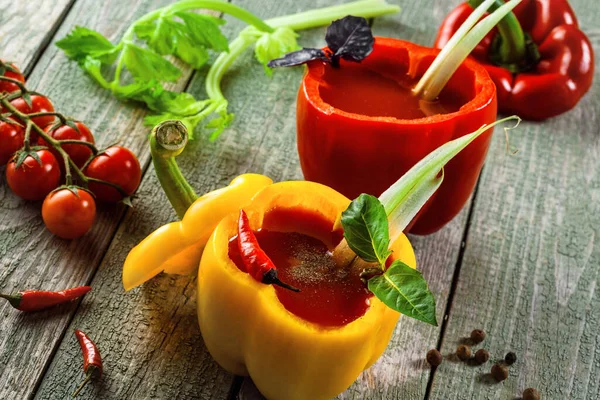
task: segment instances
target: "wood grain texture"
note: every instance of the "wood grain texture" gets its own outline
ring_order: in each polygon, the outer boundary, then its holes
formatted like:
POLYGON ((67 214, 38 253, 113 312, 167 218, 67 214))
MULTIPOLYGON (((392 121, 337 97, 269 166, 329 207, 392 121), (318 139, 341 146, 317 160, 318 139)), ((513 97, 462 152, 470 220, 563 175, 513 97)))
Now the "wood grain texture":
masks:
MULTIPOLYGON (((188 387, 190 377, 209 376, 200 384, 208 385, 211 379, 220 382, 226 381, 223 371, 207 360, 197 325, 193 324, 180 332, 177 320, 195 321, 194 299, 177 309, 177 300, 187 299, 194 290, 194 282, 191 278, 162 276, 124 296, 121 289, 120 276, 122 263, 128 249, 157 227, 175 218, 158 186, 154 173, 145 176, 140 195, 145 201, 127 214, 93 283, 96 292, 87 297, 68 331, 83 326, 96 334, 96 340, 108 347, 108 353, 118 353, 122 359, 117 361, 118 372, 109 372, 98 392, 90 388, 86 393, 101 398, 134 398, 170 397, 195 398, 193 392, 181 392, 181 387, 188 387), (160 343, 154 336, 173 323, 178 327, 160 343), (160 305, 146 305, 157 293, 151 287, 170 288, 160 296, 160 305), (153 369, 127 368, 131 363, 140 363, 140 358, 152 364, 153 369), (196 351, 176 345, 182 341, 189 343, 196 351), (124 331, 124 339, 115 337, 114 330, 124 331), (165 353, 165 347, 174 348, 173 353, 165 353), (137 336, 130 335, 135 331, 145 332, 137 336), (159 325, 150 330, 147 324, 159 325)), ((227 184, 232 177, 247 171, 265 173, 276 180, 301 179, 295 143, 295 95, 302 73, 301 69, 277 71, 271 79, 266 78, 250 52, 238 60, 224 81, 224 90, 237 119, 217 142, 211 143, 203 136, 193 142, 179 160, 181 166, 198 192, 202 193, 227 184)), ((425 351, 437 343, 439 330, 406 320, 400 324, 394 342, 386 356, 346 394, 345 398, 378 398, 382 389, 392 396, 401 391, 409 391, 421 399, 427 382, 428 370, 421 361, 425 351)), ((438 296, 438 313, 443 314, 466 218, 464 214, 445 230, 426 239, 418 238, 415 243, 424 272, 438 296)), ((66 336, 38 392, 38 398, 47 398, 72 389, 79 372, 72 373, 72 359, 79 360, 73 337, 66 336)), ((236 2, 266 18, 327 4, 322 3, 282 2, 265 7, 258 1, 236 2)), ((302 33, 301 44, 320 45, 324 30, 302 33)), ((190 85, 190 91, 198 97, 203 96, 203 74, 197 74, 190 85)), ((228 18, 227 31, 230 37, 242 27, 228 18)), ((247 383, 240 397, 246 398, 252 383, 247 383)), ((395 22, 387 21, 394 28, 399 28, 395 22)), ((424 41, 434 39, 431 33, 424 41)), ((222 387, 213 383, 209 388, 222 387)), ((415 32, 423 28, 413 27, 415 32)))
MULTIPOLYGON (((70 242, 59 239, 46 230, 40 216, 40 203, 23 202, 13 195, 3 180, 0 184, 0 286, 1 292, 10 292, 29 288, 54 290, 82 285, 90 281, 105 253, 124 212, 124 208, 100 205, 94 228, 82 239, 70 242)), ((111 94, 100 88, 57 48, 51 45, 44 53, 28 80, 28 87, 48 95, 55 104, 56 109, 68 115, 72 115, 85 122, 95 134, 97 143, 101 146, 119 142, 140 156, 141 163, 147 165, 149 160, 146 137, 148 129, 142 126, 143 109, 117 101, 111 94)), ((1 302, 0 310, 0 398, 27 398, 32 396, 55 351, 76 308, 77 303, 33 315, 22 315, 11 308, 6 302, 1 302)), ((116 40, 136 17, 165 4, 166 0, 131 1, 126 4, 117 0, 98 2, 86 0, 74 5, 64 23, 53 40, 64 37, 73 26, 80 23, 98 30, 110 39, 116 40)), ((189 70, 177 86, 182 89, 190 75, 189 70)), ((65 396, 68 392, 62 392, 53 398, 65 396)))
MULTIPOLYGON (((430 370, 424 361, 425 352, 437 345, 440 333, 440 329, 406 318, 401 318, 388 349, 377 363, 358 378, 357 382, 341 395, 339 399, 420 399, 424 398, 430 370)), ((259 156, 254 163, 259 169, 266 164, 264 172, 278 179, 302 178, 301 171, 298 166, 295 145, 295 97, 301 74, 299 70, 291 71, 276 71, 273 79, 277 85, 274 93, 263 100, 253 102, 248 98, 249 104, 243 108, 244 117, 251 117, 250 122, 245 118, 244 124, 235 126, 250 132, 260 132, 261 126, 271 125, 271 118, 275 118, 284 127, 284 131, 268 133, 260 140, 259 156), (284 175, 274 175, 273 167, 268 167, 273 157, 278 157, 281 147, 271 147, 276 139, 271 135, 286 136, 288 143, 285 147, 286 160, 284 175), (275 113, 266 120, 260 120, 261 109, 271 104, 276 105, 275 113), (280 110, 287 110, 281 115, 280 110)), ((415 248, 419 267, 423 273, 436 297, 438 318, 441 323, 445 309, 465 227, 467 214, 466 210, 442 231, 427 237, 410 237, 415 248)), ((397 37, 423 44, 431 44, 435 37, 434 25, 452 8, 447 2, 441 5, 433 1, 401 3, 403 9, 401 14, 379 18, 374 21, 373 30, 376 35, 397 37)), ((261 82, 251 77, 260 73, 260 66, 254 66, 232 73, 232 93, 243 90, 236 98, 246 98, 244 93, 254 93, 247 89, 252 89, 258 94, 261 90, 261 82), (238 81, 245 82, 242 86, 238 81)), ((301 34, 300 44, 307 47, 322 46, 325 28, 301 34)), ((258 399, 262 397, 250 380, 245 379, 238 398, 245 400, 258 399)), ((241 153, 246 146, 253 144, 241 143, 241 153)), ((249 63, 250 55, 240 62, 249 63)), ((304 2, 295 2, 297 8, 304 2)), ((311 2, 309 7, 318 6, 311 2)), ((232 138, 238 144, 239 139, 232 138)))
POLYGON ((0 55, 3 59, 15 62, 24 73, 28 75, 40 53, 48 43, 75 0, 38 0, 34 1, 18 0, 0 0, 0 55))
MULTIPOLYGON (((510 378, 499 385, 489 379, 490 362, 484 367, 469 367, 461 363, 445 362, 435 374, 431 399, 512 399, 520 396, 524 388, 534 387, 540 390, 544 399, 600 399, 598 375, 600 364, 600 295, 599 291, 600 253, 600 66, 596 57, 596 77, 592 89, 574 110, 543 123, 525 123, 511 134, 511 145, 519 150, 516 155, 506 154, 503 136, 496 136, 482 177, 457 288, 441 353, 453 353, 460 339, 477 327, 488 332, 484 345, 495 358, 502 358, 507 351, 515 351, 519 359, 510 369, 510 378)), ((600 31, 597 24, 600 14, 596 0, 572 0, 572 4, 584 29, 593 43, 596 55, 600 55, 600 31)))

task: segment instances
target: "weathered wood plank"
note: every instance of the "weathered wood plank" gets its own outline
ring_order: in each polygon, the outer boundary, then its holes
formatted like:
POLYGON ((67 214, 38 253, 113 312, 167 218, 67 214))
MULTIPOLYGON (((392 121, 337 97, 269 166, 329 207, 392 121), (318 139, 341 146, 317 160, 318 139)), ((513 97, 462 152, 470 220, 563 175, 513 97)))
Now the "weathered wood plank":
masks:
MULTIPOLYGON (((2 267, 0 271, 0 290, 7 292, 28 288, 51 290, 82 285, 90 281, 102 259, 125 210, 121 207, 100 206, 97 220, 92 231, 80 240, 70 242, 57 239, 45 229, 40 216, 40 204, 19 201, 2 182, 0 186, 0 256, 2 267)), ((54 46, 50 46, 44 53, 29 79, 29 86, 49 96, 58 110, 81 119, 92 129, 100 146, 118 142, 140 155, 141 163, 147 166, 149 159, 146 143, 147 128, 142 126, 143 109, 121 103, 94 83, 72 62, 54 46)), ((0 333, 0 398, 27 398, 32 396, 76 308, 76 304, 29 316, 20 315, 4 302, 0 306, 0 333)), ((81 1, 74 5, 55 38, 63 38, 76 23, 92 27, 113 39, 117 39, 134 19, 153 9, 165 4, 167 0, 132 1, 125 3, 115 0, 98 3, 94 1, 81 1)), ((147 363, 142 357, 134 367, 147 368, 147 363)), ((67 396, 71 387, 66 391, 53 393, 55 398, 67 396)), ((191 74, 187 72, 177 87, 182 88, 191 74)), ((206 387, 206 391, 218 393, 218 389, 206 387)), ((151 212, 144 219, 151 221, 151 212)), ((222 386, 227 390, 229 382, 222 386)), ((95 332, 89 331, 92 338, 95 332)))
MULTIPOLYGON (((184 377, 201 377, 202 373, 215 366, 204 367, 197 354, 204 354, 200 334, 195 322, 194 300, 185 301, 194 291, 194 281, 184 277, 178 278, 163 276, 125 296, 120 291, 120 270, 127 250, 158 226, 176 218, 170 210, 153 174, 147 174, 139 195, 145 200, 127 215, 93 283, 97 291, 87 297, 70 328, 82 327, 95 333, 97 342, 105 344, 108 353, 117 353, 121 359, 114 361, 118 367, 104 379, 100 391, 87 391, 101 398, 147 398, 160 393, 160 397, 183 395, 181 387, 189 383, 184 377), (157 296, 155 287, 169 287, 171 292, 160 292, 161 303, 151 300, 157 296), (123 339, 112 333, 117 327, 123 334, 123 339), (187 321, 183 330, 176 322, 183 319, 187 321), (172 325, 176 326, 170 337, 161 332, 168 332, 172 325), (113 320, 128 321, 118 327, 113 320), (155 337, 157 333, 165 340, 162 344, 155 337), (130 333, 140 331, 144 332, 136 337, 130 333), (177 346, 183 340, 188 346, 177 346), (143 367, 130 367, 142 363, 143 367)), ((261 67, 253 61, 250 52, 238 61, 224 82, 225 95, 231 100, 231 110, 236 113, 236 120, 219 141, 210 144, 205 137, 196 140, 180 158, 180 164, 200 193, 226 184, 237 174, 248 171, 265 173, 277 180, 301 179, 295 144, 295 95, 302 73, 300 69, 277 72, 272 79, 264 77, 261 67)), ((422 354, 437 343, 439 331, 410 321, 405 321, 399 325, 394 344, 381 362, 346 394, 345 398, 377 397, 381 387, 392 396, 400 390, 411 391, 417 397, 422 398, 429 372, 421 365, 422 354)), ((443 313, 466 217, 464 214, 442 232, 426 239, 416 239, 415 244, 425 273, 438 297, 439 315, 443 313)), ((38 398, 48 398, 72 389, 77 378, 78 350, 70 333, 63 342, 38 392, 38 398)), ((265 17, 284 14, 327 4, 323 0, 319 4, 288 1, 261 7, 257 1, 237 2, 265 17)), ((320 45, 324 30, 302 34, 301 43, 308 45, 320 45)), ((194 77, 190 91, 200 97, 203 92, 203 76, 194 77)), ((426 22, 405 29, 414 32, 415 40, 426 26, 426 22)), ((389 20, 385 29, 391 35, 394 30, 405 28, 389 20)), ((240 26, 231 20, 226 29, 236 33, 240 26)), ((433 31, 420 38, 424 43, 433 40, 433 31)), ((418 9, 414 6, 408 15, 416 13, 418 9)), ((219 375, 215 379, 224 379, 219 375)))
POLYGON ((75 0, 50 0, 22 1, 0 0, 0 42, 2 46, 0 50, 0 57, 7 60, 13 61, 27 74, 31 71, 33 64, 53 35, 75 0))
MULTIPOLYGON (((359 377, 355 384, 339 397, 339 399, 424 399, 430 369, 423 359, 426 352, 437 345, 440 334, 441 326, 437 328, 406 318, 401 318, 387 350, 379 361, 359 377)), ((468 205, 455 220, 440 232, 426 237, 410 237, 416 252, 419 268, 424 274, 437 301, 437 313, 440 323, 444 313, 467 219, 468 205)), ((446 14, 454 5, 449 2, 429 1, 399 3, 403 10, 400 14, 375 19, 373 23, 373 31, 375 35, 395 37, 429 46, 434 40, 436 32, 435 28, 446 14)), ((238 398, 246 400, 262 398, 250 379, 246 379, 238 398)), ((309 37, 303 37, 302 44, 308 46, 319 46, 323 44, 324 28, 309 37)), ((296 78, 290 83, 294 93, 300 78, 296 78)), ((294 109, 295 97, 290 95, 290 108, 294 109)), ((297 177, 301 178, 301 172, 298 168, 297 177)))
MULTIPOLYGON (((525 123, 511 135, 511 145, 520 151, 515 155, 506 154, 504 139, 500 134, 495 138, 481 182, 455 296, 443 344, 443 354, 453 353, 459 340, 475 328, 485 329, 488 335, 484 344, 495 357, 502 358, 507 351, 514 350, 520 359, 510 370, 510 378, 501 384, 491 383, 485 375, 492 364, 477 368, 448 362, 442 365, 435 374, 431 399, 511 399, 520 396, 524 388, 537 387, 545 399, 600 399, 600 386, 597 378, 600 365, 600 296, 598 289, 600 265, 600 117, 598 113, 600 102, 600 64, 597 57, 594 87, 575 110, 543 123, 525 123)), ((596 55, 600 55, 600 32, 597 25, 600 15, 596 0, 572 0, 572 4, 584 29, 593 41, 596 55)))

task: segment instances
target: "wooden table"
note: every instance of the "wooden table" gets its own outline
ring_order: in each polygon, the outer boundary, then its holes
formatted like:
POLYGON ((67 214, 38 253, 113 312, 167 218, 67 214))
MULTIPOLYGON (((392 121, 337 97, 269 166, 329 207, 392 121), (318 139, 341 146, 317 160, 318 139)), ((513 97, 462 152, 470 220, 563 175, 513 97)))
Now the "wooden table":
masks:
MULTIPOLYGON (((440 326, 436 328, 402 317, 386 353, 349 388, 339 399, 514 399, 528 386, 539 388, 547 399, 600 399, 600 295, 598 289, 600 266, 600 77, 597 71, 594 87, 573 111, 543 123, 525 123, 511 134, 511 146, 519 150, 516 154, 507 152, 503 133, 496 134, 475 197, 458 218, 441 231, 428 237, 412 237, 420 267, 436 296, 440 326), (520 356, 507 381, 500 384, 489 383, 489 365, 475 368, 447 360, 433 375, 423 359, 427 350, 437 346, 447 356, 474 327, 484 329, 488 335, 485 345, 496 359, 511 349, 520 356)), ((56 238, 44 228, 38 203, 23 202, 10 192, 3 179, 0 185, 0 291, 5 292, 27 288, 55 289, 90 284, 95 289, 80 302, 30 316, 16 312, 4 302, 0 304, 0 399, 68 399, 82 377, 82 359, 72 330, 80 327, 96 340, 106 358, 104 378, 83 390, 83 398, 110 399, 260 399, 251 381, 228 374, 211 359, 203 344, 195 315, 195 278, 162 275, 126 294, 121 285, 121 268, 128 251, 155 228, 176 219, 150 165, 143 109, 117 100, 96 85, 53 44, 76 25, 88 26, 116 41, 133 20, 169 0, 15 0, 0 0, 0 57, 14 61, 25 70, 30 87, 51 97, 58 109, 88 123, 101 146, 118 141, 139 155, 145 172, 134 209, 101 207, 93 230, 82 239, 70 242, 56 238)), ((279 71, 270 80, 248 51, 233 67, 222 85, 237 119, 219 140, 212 143, 204 136, 192 143, 179 162, 199 194, 226 185, 233 176, 249 171, 267 174, 276 180, 302 179, 295 144, 295 97, 302 69, 279 71)), ((396 1, 404 8, 401 14, 374 20, 374 33, 431 45, 439 22, 459 0, 396 1)), ((233 0, 264 18, 327 5, 333 0, 233 0)), ((571 0, 574 7, 600 58, 600 8, 595 0, 571 0)), ((175 88, 201 96, 205 71, 187 72, 175 88)), ((321 46, 324 29, 301 33, 300 44, 321 46)), ((228 17, 225 32, 232 38, 242 27, 228 17)))

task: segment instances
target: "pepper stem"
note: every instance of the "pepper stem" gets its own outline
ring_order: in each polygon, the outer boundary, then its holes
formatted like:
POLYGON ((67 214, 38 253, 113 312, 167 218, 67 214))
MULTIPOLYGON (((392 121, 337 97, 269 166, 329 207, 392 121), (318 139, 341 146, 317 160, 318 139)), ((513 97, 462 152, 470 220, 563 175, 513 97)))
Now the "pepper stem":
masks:
POLYGON ((91 381, 93 374, 93 370, 91 370, 86 374, 86 378, 84 380, 72 395, 73 397, 77 397, 77 396, 84 387, 85 385, 91 381))
POLYGON ((198 197, 181 172, 176 162, 175 157, 182 153, 188 141, 188 132, 186 127, 181 121, 173 120, 169 120, 161 123, 154 128, 150 136, 150 146, 154 167, 159 181, 178 217, 182 219, 185 213, 192 203, 196 201, 198 197))
POLYGON ((269 284, 274 284, 289 290, 296 292, 300 292, 300 289, 285 283, 281 281, 278 277, 277 270, 275 269, 269 269, 263 276, 262 283, 269 284))
MULTIPOLYGON (((519 64, 525 60, 526 56, 526 39, 522 28, 514 13, 510 12, 499 22, 497 26, 499 33, 497 37, 499 41, 495 48, 496 53, 491 57, 497 62, 504 65, 519 64)), ((490 7, 489 11, 493 12, 505 3, 503 0, 496 0, 494 4, 490 7)), ((477 8, 484 0, 469 0, 468 2, 471 7, 477 8)))
POLYGON ((4 298, 4 299, 8 300, 9 304, 16 309, 19 309, 20 303, 22 298, 22 294, 12 294, 12 295, 0 293, 0 298, 4 298))

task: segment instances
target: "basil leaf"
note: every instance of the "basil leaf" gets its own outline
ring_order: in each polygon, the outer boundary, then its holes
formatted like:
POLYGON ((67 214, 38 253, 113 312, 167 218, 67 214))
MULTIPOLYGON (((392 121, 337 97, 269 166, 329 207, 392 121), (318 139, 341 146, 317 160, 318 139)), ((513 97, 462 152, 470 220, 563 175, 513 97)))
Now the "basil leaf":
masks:
POLYGON ((384 266, 387 258, 391 252, 389 248, 390 241, 389 236, 387 216, 384 208, 378 199, 373 196, 366 194, 361 194, 358 198, 352 201, 350 205, 342 214, 341 220, 344 231, 344 236, 350 248, 362 259, 368 262, 377 262, 384 266))
POLYGON ((332 57, 335 65, 337 59, 342 58, 349 61, 360 62, 372 52, 374 43, 374 39, 369 24, 365 18, 352 16, 347 16, 341 19, 336 20, 328 27, 325 39, 330 50, 334 53, 332 57))
POLYGON ((429 290, 426 281, 420 272, 412 268, 400 261, 396 259, 383 275, 379 275, 372 278, 368 281, 368 288, 379 300, 389 307, 409 317, 437 326, 435 299, 433 295, 429 290))
POLYGON ((315 48, 303 48, 303 49, 286 54, 284 57, 272 60, 268 62, 267 66, 271 68, 300 65, 308 62, 312 60, 320 59, 326 61, 330 61, 326 54, 323 50, 315 48))
POLYGON ((125 47, 123 54, 123 59, 127 68, 134 78, 144 81, 151 81, 153 80, 175 82, 182 73, 176 66, 153 51, 143 48, 129 42, 125 47))

